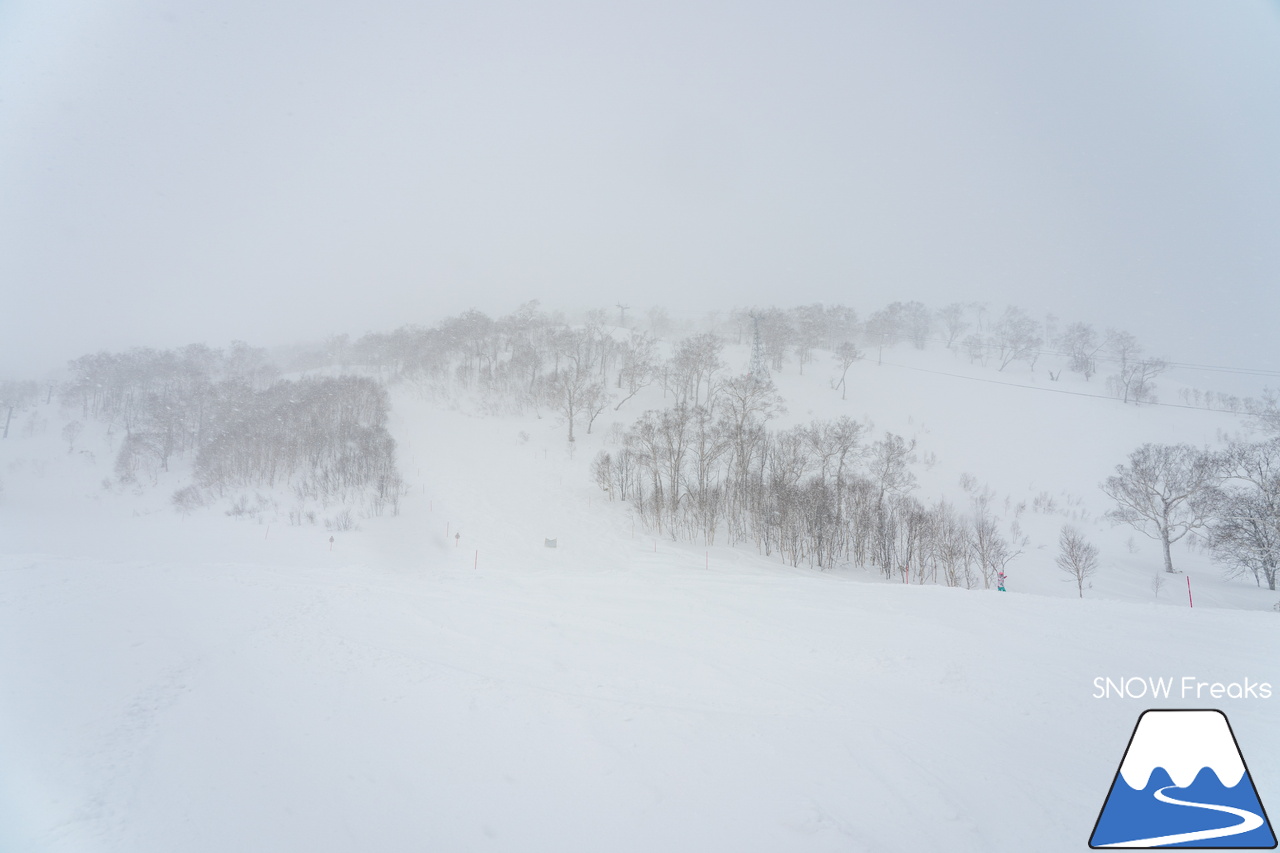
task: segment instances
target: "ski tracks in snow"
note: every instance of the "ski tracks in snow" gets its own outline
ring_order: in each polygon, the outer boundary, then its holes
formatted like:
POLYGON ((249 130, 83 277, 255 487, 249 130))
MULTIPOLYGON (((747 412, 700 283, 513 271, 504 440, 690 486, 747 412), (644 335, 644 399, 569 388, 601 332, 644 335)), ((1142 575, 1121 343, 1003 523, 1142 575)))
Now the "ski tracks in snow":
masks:
POLYGON ((96 741, 96 749, 82 756, 91 778, 89 788, 80 806, 67 822, 50 830, 49 839, 54 842, 64 841, 77 845, 87 837, 94 837, 103 842, 103 849, 124 849, 136 798, 147 777, 150 760, 161 735, 163 716, 191 690, 191 674, 198 661, 189 659, 164 668, 158 676, 136 694, 116 719, 96 741))

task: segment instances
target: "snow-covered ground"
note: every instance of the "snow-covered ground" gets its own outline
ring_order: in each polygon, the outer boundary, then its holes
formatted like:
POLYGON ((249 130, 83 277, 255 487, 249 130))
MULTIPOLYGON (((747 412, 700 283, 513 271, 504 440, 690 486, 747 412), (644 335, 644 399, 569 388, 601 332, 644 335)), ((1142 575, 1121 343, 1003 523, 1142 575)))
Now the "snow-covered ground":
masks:
MULTIPOLYGON (((166 501, 183 476, 137 495, 103 489, 112 461, 104 435, 86 433, 74 454, 60 444, 57 405, 39 410, 51 426, 0 444, 0 851, 849 851, 1048 851, 1084 849, 1139 712, 1148 707, 1218 707, 1227 712, 1264 805, 1280 796, 1280 738, 1273 699, 1095 699, 1095 677, 1192 677, 1203 682, 1270 682, 1278 693, 1275 594, 1223 576, 1201 553, 1175 552, 1196 593, 1193 610, 1181 585, 1153 594, 1149 581, 1160 565, 1158 543, 1105 523, 1098 483, 1142 441, 1209 443, 1241 422, 1223 413, 1135 406, 1047 391, 1044 373, 984 371, 943 354, 898 349, 853 366, 847 402, 830 389, 828 364, 779 376, 791 423, 846 414, 910 436, 938 462, 919 471, 922 498, 946 493, 962 504, 959 475, 970 473, 1015 505, 1047 491, 1059 509, 1022 514, 1032 545, 1013 566, 1008 594, 886 583, 870 571, 793 569, 747 550, 673 543, 648 533, 590 484, 586 466, 610 433, 605 421, 570 454, 554 419, 476 417, 396 390, 392 427, 410 489, 398 518, 361 519, 359 532, 289 525, 283 510, 233 520, 211 509, 179 517, 166 501), (1057 530, 1068 517, 1102 547, 1102 568, 1082 601, 1055 565, 1057 530)), ((662 398, 653 388, 616 416, 624 424, 662 398)), ((1099 393, 1101 387, 1065 377, 1053 389, 1099 393)))

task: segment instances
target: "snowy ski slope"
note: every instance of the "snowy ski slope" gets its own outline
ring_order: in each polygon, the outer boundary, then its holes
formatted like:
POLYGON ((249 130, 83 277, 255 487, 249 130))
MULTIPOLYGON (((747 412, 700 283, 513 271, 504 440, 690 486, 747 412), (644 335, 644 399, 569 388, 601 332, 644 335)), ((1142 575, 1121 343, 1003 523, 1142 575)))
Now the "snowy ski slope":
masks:
MULTIPOLYGON (((1180 585, 1152 594, 1159 544, 1100 519, 1107 506, 1096 484, 1141 441, 1209 443, 1242 423, 1225 413, 1135 406, 1056 391, 1100 393, 1100 385, 1017 371, 980 370, 944 352, 897 349, 853 366, 848 402, 830 389, 826 363, 778 376, 790 423, 847 414, 919 440, 921 496, 962 496, 958 477, 969 472, 1015 504, 1048 491, 1059 510, 1023 513, 1031 548, 1012 565, 1009 594, 887 583, 869 570, 792 568, 748 550, 674 543, 635 526, 625 505, 607 502, 586 476, 590 457, 609 440, 606 420, 570 454, 553 418, 480 417, 396 388, 392 424, 409 490, 399 517, 363 520, 355 533, 291 526, 279 513, 233 520, 212 509, 180 517, 166 503, 184 473, 138 495, 104 490, 112 455, 102 434, 80 440, 87 454, 65 452, 56 406, 41 411, 50 429, 0 445, 0 851, 68 851, 1060 851, 1084 849, 1138 714, 1147 707, 1221 707, 1229 716, 1265 806, 1280 797, 1280 736, 1274 699, 1094 699, 1096 677, 1156 676, 1279 683, 1272 593, 1223 577, 1202 553, 1175 552, 1197 596, 1192 610, 1180 585), (1102 567, 1083 601, 1053 563, 1058 529, 1068 517, 1102 548, 1102 567)), ((662 398, 652 387, 615 417, 625 424, 662 398)))

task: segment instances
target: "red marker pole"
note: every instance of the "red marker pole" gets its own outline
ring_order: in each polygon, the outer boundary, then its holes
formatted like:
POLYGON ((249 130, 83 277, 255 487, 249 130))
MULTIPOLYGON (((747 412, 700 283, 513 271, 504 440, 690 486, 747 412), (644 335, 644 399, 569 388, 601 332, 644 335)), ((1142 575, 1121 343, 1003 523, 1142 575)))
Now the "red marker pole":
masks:
POLYGON ((1187 584, 1189 604, 1190 608, 1194 606, 1192 597, 1190 581, 1189 575, 1187 578, 1187 584))

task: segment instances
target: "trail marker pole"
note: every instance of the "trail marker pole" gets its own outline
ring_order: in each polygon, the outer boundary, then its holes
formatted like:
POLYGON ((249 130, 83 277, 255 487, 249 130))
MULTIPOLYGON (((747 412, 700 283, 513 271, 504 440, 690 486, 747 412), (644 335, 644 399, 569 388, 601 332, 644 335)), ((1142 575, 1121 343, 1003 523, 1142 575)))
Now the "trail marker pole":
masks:
POLYGON ((1189 604, 1190 608, 1194 606, 1193 601, 1191 590, 1190 579, 1188 575, 1187 580, 1187 584, 1189 604))
POLYGON ((269 524, 267 527, 266 531, 264 534, 264 539, 266 539, 269 535, 269 533, 271 525, 269 524))
POLYGON ((475 550, 475 556, 473 562, 473 570, 478 569, 478 550, 475 550))

